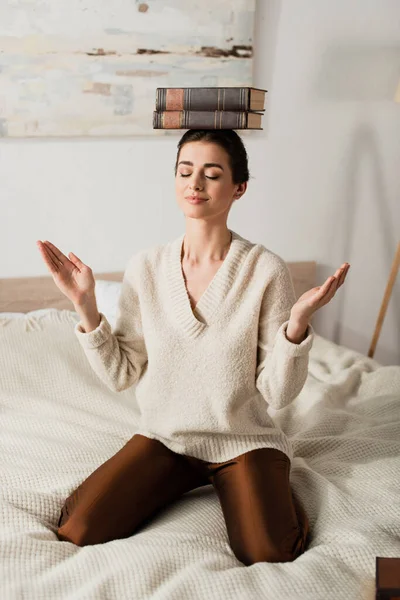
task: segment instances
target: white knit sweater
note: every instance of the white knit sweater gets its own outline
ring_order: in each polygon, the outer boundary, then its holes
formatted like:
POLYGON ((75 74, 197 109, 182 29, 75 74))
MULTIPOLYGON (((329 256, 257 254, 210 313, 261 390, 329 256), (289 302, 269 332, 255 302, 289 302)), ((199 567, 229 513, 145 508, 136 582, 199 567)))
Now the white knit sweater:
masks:
POLYGON ((173 451, 213 462, 223 462, 255 448, 268 447, 278 448, 293 459, 292 445, 282 430, 275 426, 267 410, 269 405, 275 409, 283 408, 293 401, 301 391, 307 378, 309 353, 314 337, 313 327, 308 323, 307 336, 300 344, 291 343, 285 336, 291 309, 296 299, 290 272, 284 260, 261 244, 253 243, 231 230, 232 241, 227 255, 193 311, 186 288, 181 265, 181 252, 184 234, 171 242, 138 252, 131 257, 125 270, 119 303, 116 326, 113 330, 102 312, 99 327, 88 333, 84 333, 81 320, 75 327, 75 333, 95 373, 112 391, 122 391, 135 384, 136 399, 141 413, 138 433, 160 441, 173 451))

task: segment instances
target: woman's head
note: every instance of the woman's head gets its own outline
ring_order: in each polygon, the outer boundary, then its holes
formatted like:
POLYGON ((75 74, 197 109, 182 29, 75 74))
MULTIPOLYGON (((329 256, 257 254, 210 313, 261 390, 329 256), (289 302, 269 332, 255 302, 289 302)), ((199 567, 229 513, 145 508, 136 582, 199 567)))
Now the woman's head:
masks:
POLYGON ((227 216, 232 203, 243 195, 246 190, 249 177, 248 162, 246 150, 240 137, 234 130, 188 130, 182 137, 178 143, 178 151, 175 166, 175 176, 177 199, 179 204, 186 214, 193 217, 223 215, 227 216), (205 200, 199 204, 190 204, 187 198, 192 195, 205 200))
POLYGON ((217 144, 226 152, 232 175, 232 180, 234 184, 246 182, 249 180, 248 159, 246 150, 242 140, 238 134, 233 130, 188 130, 182 137, 178 143, 178 152, 175 167, 175 176, 176 174, 181 150, 184 145, 191 142, 199 142, 199 141, 217 144))

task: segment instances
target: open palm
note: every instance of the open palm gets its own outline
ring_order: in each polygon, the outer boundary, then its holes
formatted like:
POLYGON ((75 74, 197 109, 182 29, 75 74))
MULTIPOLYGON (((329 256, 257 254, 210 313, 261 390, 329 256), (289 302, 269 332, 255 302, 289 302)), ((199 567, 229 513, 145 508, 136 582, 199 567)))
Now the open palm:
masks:
POLYGON ((86 298, 94 296, 95 280, 91 268, 83 263, 78 257, 71 252, 69 254, 70 259, 62 253, 58 248, 48 241, 42 242, 38 240, 37 245, 42 256, 57 286, 63 294, 69 298, 73 304, 79 304, 86 298))
POLYGON ((338 268, 334 276, 329 277, 322 286, 315 287, 309 290, 299 297, 297 301, 293 306, 290 313, 299 320, 308 321, 314 312, 329 302, 334 296, 339 287, 343 284, 347 275, 350 266, 348 263, 344 263, 340 268, 338 268))

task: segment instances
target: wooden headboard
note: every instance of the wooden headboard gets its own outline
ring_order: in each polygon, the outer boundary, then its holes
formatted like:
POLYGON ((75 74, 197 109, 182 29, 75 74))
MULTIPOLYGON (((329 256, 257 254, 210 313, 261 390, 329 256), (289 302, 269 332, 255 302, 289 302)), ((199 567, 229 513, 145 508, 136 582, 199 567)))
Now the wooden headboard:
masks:
MULTIPOLYGON (((51 308, 74 310, 74 306, 62 293, 56 285, 51 276, 37 276, 35 277, 11 278, 0 279, 0 312, 15 312, 26 313, 33 310, 51 308)), ((297 298, 309 289, 316 286, 316 262, 312 261, 304 262, 287 262, 288 266, 291 273, 297 298)), ((122 281, 124 271, 119 272, 94 273, 95 280, 122 281)))

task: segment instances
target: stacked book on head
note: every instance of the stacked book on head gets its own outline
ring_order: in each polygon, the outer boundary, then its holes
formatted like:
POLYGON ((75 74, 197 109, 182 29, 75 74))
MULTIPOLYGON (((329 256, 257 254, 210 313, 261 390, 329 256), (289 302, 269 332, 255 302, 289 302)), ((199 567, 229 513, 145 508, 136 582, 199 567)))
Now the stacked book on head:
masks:
POLYGON ((156 88, 156 109, 153 114, 153 129, 262 129, 261 121, 265 107, 265 101, 267 90, 250 87, 198 87, 176 88, 156 88))

